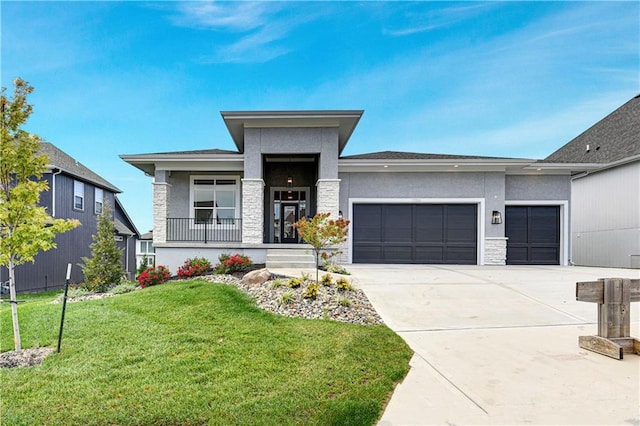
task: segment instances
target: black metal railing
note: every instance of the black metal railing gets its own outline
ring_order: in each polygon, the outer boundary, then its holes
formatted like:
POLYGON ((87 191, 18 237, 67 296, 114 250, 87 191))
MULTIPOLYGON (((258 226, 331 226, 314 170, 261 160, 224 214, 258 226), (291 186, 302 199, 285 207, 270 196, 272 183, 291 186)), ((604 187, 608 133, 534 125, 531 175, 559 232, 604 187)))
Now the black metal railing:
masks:
POLYGON ((242 239, 242 219, 238 218, 222 218, 205 221, 199 220, 192 218, 167 218, 167 241, 180 242, 202 242, 206 243, 213 242, 240 242, 242 239))

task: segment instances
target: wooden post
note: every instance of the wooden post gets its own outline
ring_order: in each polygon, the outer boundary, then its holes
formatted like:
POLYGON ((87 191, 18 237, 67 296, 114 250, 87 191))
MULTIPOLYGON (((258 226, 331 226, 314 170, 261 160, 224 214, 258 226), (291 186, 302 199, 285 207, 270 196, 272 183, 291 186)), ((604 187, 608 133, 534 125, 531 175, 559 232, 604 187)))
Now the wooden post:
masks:
POLYGON ((598 303, 598 336, 579 336, 579 347, 621 360, 624 353, 633 353, 640 354, 640 341, 630 336, 630 303, 640 301, 640 279, 608 278, 593 282, 576 282, 576 300, 587 302, 598 303))

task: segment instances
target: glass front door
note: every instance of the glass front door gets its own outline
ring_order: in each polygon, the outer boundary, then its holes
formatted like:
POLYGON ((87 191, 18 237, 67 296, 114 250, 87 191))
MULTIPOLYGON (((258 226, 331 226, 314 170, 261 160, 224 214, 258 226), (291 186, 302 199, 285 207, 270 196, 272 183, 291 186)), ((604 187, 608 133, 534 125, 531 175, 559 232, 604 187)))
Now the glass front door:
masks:
POLYGON ((283 190, 277 189, 272 192, 273 196, 273 234, 273 243, 296 243, 300 242, 299 236, 297 231, 292 225, 301 218, 307 215, 307 201, 309 188, 293 188, 283 190))
POLYGON ((282 243, 298 243, 298 236, 297 229, 292 225, 298 221, 299 211, 299 207, 297 203, 295 204, 281 203, 281 211, 282 225, 280 230, 282 243))

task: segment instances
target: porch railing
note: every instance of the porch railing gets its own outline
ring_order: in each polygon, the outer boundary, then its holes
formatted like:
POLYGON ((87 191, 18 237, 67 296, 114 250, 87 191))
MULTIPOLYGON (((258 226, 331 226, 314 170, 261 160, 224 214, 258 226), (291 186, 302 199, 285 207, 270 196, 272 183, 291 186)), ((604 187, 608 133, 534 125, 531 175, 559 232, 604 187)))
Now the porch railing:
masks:
POLYGON ((238 218, 222 218, 205 221, 199 220, 192 218, 167 218, 167 242, 202 242, 206 243, 213 242, 242 242, 242 219, 238 218))

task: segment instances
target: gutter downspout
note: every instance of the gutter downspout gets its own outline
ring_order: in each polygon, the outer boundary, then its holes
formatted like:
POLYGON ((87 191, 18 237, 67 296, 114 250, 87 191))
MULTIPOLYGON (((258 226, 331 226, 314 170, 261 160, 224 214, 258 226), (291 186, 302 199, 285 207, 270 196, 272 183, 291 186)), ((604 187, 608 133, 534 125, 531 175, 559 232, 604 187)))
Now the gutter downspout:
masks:
POLYGON ((52 217, 55 218, 56 216, 56 176, 62 173, 62 169, 57 169, 58 171, 54 173, 52 173, 52 217))

